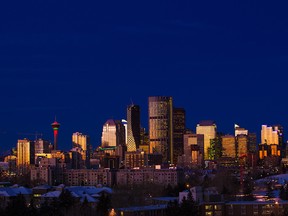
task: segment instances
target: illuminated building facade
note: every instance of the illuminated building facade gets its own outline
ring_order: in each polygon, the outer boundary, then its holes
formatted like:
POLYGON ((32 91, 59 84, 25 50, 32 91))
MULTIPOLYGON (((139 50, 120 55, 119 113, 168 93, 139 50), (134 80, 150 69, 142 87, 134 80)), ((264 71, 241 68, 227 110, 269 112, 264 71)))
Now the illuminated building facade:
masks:
POLYGON ((247 135, 241 134, 236 136, 237 144, 237 153, 238 157, 239 157, 246 155, 247 157, 248 153, 248 150, 249 140, 247 135))
POLYGON ((179 156, 183 155, 184 151, 183 137, 186 127, 186 114, 184 109, 182 108, 173 108, 173 161, 174 159, 173 163, 176 164, 179 156))
POLYGON ((90 137, 87 135, 81 134, 83 133, 76 132, 72 134, 72 139, 73 147, 78 147, 85 151, 87 151, 88 147, 90 143, 90 137))
POLYGON ((234 125, 235 133, 235 137, 237 137, 239 135, 248 135, 248 130, 244 129, 246 128, 242 128, 238 125, 236 124, 234 125))
POLYGON ((132 169, 136 167, 142 167, 147 166, 148 162, 148 155, 143 151, 137 151, 133 152, 126 152, 125 157, 125 168, 130 168, 132 169))
POLYGON ((21 139, 23 140, 18 140, 17 145, 17 166, 27 166, 35 163, 35 151, 34 142, 27 139, 21 139))
POLYGON ((117 146, 122 145, 120 146, 125 146, 125 128, 121 121, 118 120, 108 119, 103 126, 101 141, 101 146, 104 147, 108 147, 117 146))
POLYGON ((279 144, 278 131, 273 129, 273 127, 269 127, 266 125, 262 125, 261 134, 261 144, 265 144, 269 145, 274 144, 278 145, 279 144))
POLYGON ((163 162, 168 163, 173 163, 173 106, 172 97, 160 96, 156 96, 154 97, 149 97, 148 101, 149 125, 150 152, 151 153, 158 153, 162 154, 163 158, 163 162))
MULTIPOLYGON (((266 155, 269 156, 281 156, 281 148, 283 144, 284 143, 279 143, 284 141, 283 140, 282 133, 283 129, 281 126, 272 126, 262 125, 261 134, 261 144, 266 145, 267 145, 267 151, 266 155), (280 129, 282 128, 282 131, 280 129)), ((259 152, 259 155, 260 159, 264 157, 263 156, 265 157, 265 154, 262 153, 261 148, 259 152)))
POLYGON ((140 107, 137 105, 131 105, 127 107, 127 150, 128 152, 132 151, 136 151, 139 148, 141 140, 141 135, 140 116, 140 107))
POLYGON ((222 141, 222 153, 224 157, 227 157, 236 158, 236 141, 234 136, 232 135, 226 135, 221 137, 222 141))
POLYGON ((37 139, 35 142, 35 154, 51 153, 50 152, 50 142, 42 139, 37 139))
POLYGON ((209 121, 202 121, 197 124, 196 131, 197 134, 203 134, 204 136, 204 160, 208 160, 209 158, 209 154, 208 150, 210 146, 211 140, 211 139, 215 139, 216 135, 216 125, 213 121, 207 120, 209 121))

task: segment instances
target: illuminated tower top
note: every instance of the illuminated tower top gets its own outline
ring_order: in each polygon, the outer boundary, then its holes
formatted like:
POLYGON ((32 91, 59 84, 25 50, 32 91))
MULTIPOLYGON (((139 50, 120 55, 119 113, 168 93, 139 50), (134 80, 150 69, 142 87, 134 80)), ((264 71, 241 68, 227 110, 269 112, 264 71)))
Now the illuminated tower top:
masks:
POLYGON ((54 150, 57 150, 58 145, 57 147, 58 141, 58 132, 60 125, 56 120, 56 117, 55 120, 51 125, 54 132, 54 150))

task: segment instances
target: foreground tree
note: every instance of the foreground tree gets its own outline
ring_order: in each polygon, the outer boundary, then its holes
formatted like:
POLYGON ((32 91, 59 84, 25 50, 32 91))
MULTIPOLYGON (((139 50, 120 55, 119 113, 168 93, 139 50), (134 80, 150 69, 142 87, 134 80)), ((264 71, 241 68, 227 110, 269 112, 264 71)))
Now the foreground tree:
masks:
POLYGON ((8 216, 21 216, 28 215, 28 209, 26 204, 25 197, 21 193, 14 197, 10 199, 12 199, 9 203, 5 211, 5 214, 8 216))
POLYGON ((109 210, 111 207, 111 200, 109 196, 103 193, 102 192, 101 198, 100 196, 99 201, 97 207, 97 213, 101 216, 107 216, 109 212, 109 210))
POLYGON ((200 215, 199 209, 199 205, 193 199, 191 191, 189 190, 187 197, 188 198, 184 197, 180 205, 179 205, 177 201, 171 202, 168 203, 166 211, 167 216, 173 216, 177 215, 186 216, 196 216, 200 215))

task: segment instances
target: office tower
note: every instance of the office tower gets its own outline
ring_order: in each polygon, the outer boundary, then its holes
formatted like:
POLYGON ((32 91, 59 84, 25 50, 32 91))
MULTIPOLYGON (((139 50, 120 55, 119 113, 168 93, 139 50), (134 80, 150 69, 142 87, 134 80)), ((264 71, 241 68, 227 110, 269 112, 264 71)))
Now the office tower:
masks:
POLYGON ((279 139, 280 133, 281 135, 280 129, 278 132, 278 128, 277 126, 273 127, 269 127, 266 125, 262 125, 261 134, 261 144, 269 145, 268 146, 268 156, 280 156, 281 154, 281 147, 279 144, 279 140, 281 141, 281 138, 279 139))
POLYGON ((236 124, 234 125, 235 133, 235 137, 237 137, 237 135, 242 135, 240 134, 247 135, 248 135, 248 130, 244 129, 246 128, 242 128, 238 125, 236 124))
POLYGON ((54 150, 57 150, 58 146, 58 132, 60 125, 56 120, 55 118, 55 121, 51 124, 54 134, 54 150))
POLYGON ((180 156, 183 154, 184 150, 183 137, 185 130, 186 126, 185 111, 183 108, 173 108, 173 161, 174 159, 173 163, 176 164, 177 164, 178 156, 180 156))
POLYGON ((101 140, 101 146, 104 147, 108 147, 117 146, 122 145, 120 146, 125 146, 125 128, 121 121, 118 120, 108 119, 103 126, 103 128, 101 140))
POLYGON ((162 154, 164 163, 172 163, 173 159, 173 106, 172 97, 160 96, 156 96, 154 97, 149 97, 148 102, 149 103, 148 107, 149 111, 148 110, 149 116, 149 129, 150 149, 150 153, 158 153, 162 154))
POLYGON ((133 105, 133 104, 127 107, 127 150, 128 152, 132 151, 136 151, 139 148, 141 140, 141 135, 140 116, 140 107, 137 105, 133 105))
POLYGON ((72 139, 73 147, 78 147, 85 151, 87 151, 89 147, 90 143, 90 137, 87 135, 81 134, 83 133, 76 132, 72 134, 72 139))
POLYGON ((87 166, 89 165, 90 155, 90 137, 81 133, 77 132, 76 132, 72 134, 72 138, 73 148, 79 148, 82 150, 80 151, 82 158, 82 160, 85 161, 85 165, 87 166))
POLYGON ((245 156, 247 157, 248 155, 248 151, 249 139, 247 135, 243 134, 240 134, 236 136, 237 144, 237 155, 238 157, 245 156))
POLYGON ((234 136, 232 135, 225 135, 221 137, 222 139, 222 148, 223 156, 226 157, 236 158, 236 141, 234 136))
POLYGON ((27 166, 35 163, 35 149, 34 142, 27 139, 22 139, 24 140, 18 140, 17 145, 17 166, 27 166))
POLYGON ((195 165, 199 165, 203 164, 203 160, 204 144, 204 135, 202 134, 197 134, 190 132, 188 132, 183 135, 184 145, 184 155, 181 157, 182 163, 184 166, 195 165))
POLYGON ((279 149, 281 149, 281 155, 282 157, 286 157, 286 145, 284 139, 284 131, 283 126, 282 126, 278 124, 279 125, 273 125, 272 127, 274 131, 277 131, 278 137, 279 149))
POLYGON ((248 136, 248 149, 249 153, 254 154, 258 153, 257 152, 257 137, 256 133, 249 133, 248 136))
POLYGON ((279 140, 278 131, 273 129, 273 127, 269 127, 266 125, 262 125, 261 134, 261 142, 262 144, 266 144, 269 145, 274 144, 278 145, 279 144, 279 140))
POLYGON ((203 134, 204 136, 204 160, 208 160, 209 159, 209 155, 208 150, 210 146, 211 140, 212 138, 213 140, 216 136, 216 124, 213 122, 215 121, 206 120, 208 121, 202 121, 197 124, 196 131, 197 134, 203 134))
POLYGON ((37 139, 35 142, 35 154, 51 153, 50 152, 50 147, 49 149, 50 143, 51 142, 41 139, 37 139))
POLYGON ((140 134, 140 144, 139 149, 143 151, 147 154, 149 154, 149 135, 146 131, 145 128, 141 127, 140 134))
POLYGON ((132 168, 130 169, 137 167, 142 167, 147 166, 148 162, 148 155, 143 151, 137 151, 139 150, 132 152, 127 152, 125 155, 125 168, 132 168))

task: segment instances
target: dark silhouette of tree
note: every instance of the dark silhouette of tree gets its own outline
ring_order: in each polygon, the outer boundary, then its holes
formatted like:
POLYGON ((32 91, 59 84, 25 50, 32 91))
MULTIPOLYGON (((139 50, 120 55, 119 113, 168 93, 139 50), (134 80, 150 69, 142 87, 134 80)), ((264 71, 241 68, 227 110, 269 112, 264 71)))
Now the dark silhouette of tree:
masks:
POLYGON ((11 197, 11 200, 8 205, 6 209, 6 215, 9 216, 21 216, 28 215, 28 209, 26 204, 25 197, 20 193, 15 197, 11 197))
POLYGON ((76 203, 76 202, 75 198, 74 198, 69 190, 64 189, 60 195, 59 198, 59 205, 60 209, 64 209, 65 213, 66 216, 68 212, 76 203))
POLYGON ((30 204, 28 208, 28 215, 31 216, 37 216, 38 215, 38 211, 35 206, 34 199, 33 197, 30 202, 30 204))
POLYGON ((166 214, 168 216, 173 216, 180 215, 180 208, 178 202, 175 200, 174 202, 170 201, 169 202, 167 205, 166 214))
POLYGON ((109 210, 111 207, 111 200, 109 196, 103 193, 102 194, 99 199, 99 201, 97 207, 97 213, 101 216, 107 216, 109 212, 109 210))
POLYGON ((283 216, 288 216, 288 207, 285 207, 284 209, 283 216))
POLYGON ((188 198, 184 197, 180 206, 180 215, 183 216, 191 216, 191 215, 195 216, 199 215, 199 207, 195 201, 194 200, 192 196, 192 194, 190 190, 189 191, 187 197, 188 198))
POLYGON ((80 209, 81 211, 81 215, 83 216, 87 216, 91 215, 91 206, 90 208, 89 203, 86 197, 85 196, 83 203, 82 202, 80 209))
POLYGON ((283 200, 288 200, 288 185, 286 184, 284 184, 281 188, 280 190, 279 197, 283 200))
POLYGON ((266 195, 268 198, 269 199, 274 198, 274 195, 272 187, 272 183, 270 182, 267 184, 266 195))

